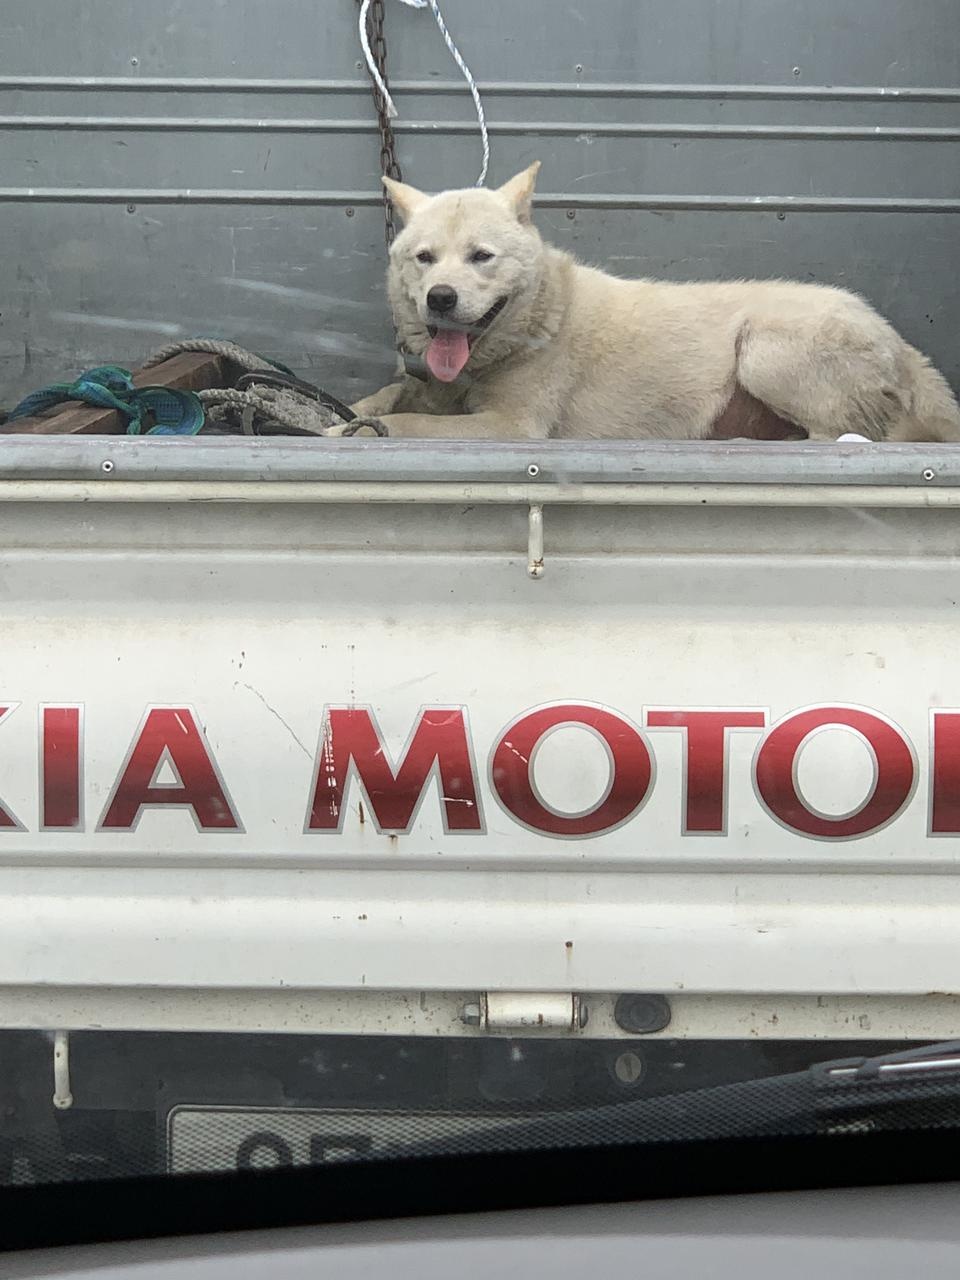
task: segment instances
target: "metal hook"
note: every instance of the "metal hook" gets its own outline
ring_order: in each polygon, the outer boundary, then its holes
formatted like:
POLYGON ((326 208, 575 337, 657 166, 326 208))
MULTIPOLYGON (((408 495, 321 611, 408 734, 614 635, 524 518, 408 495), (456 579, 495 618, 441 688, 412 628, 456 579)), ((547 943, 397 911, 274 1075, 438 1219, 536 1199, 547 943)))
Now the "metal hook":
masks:
POLYGON ((543 508, 542 504, 530 504, 528 518, 528 573, 531 578, 538 579, 542 577, 544 572, 544 547, 543 508))
POLYGON ((55 1088, 53 1096, 53 1104, 58 1109, 69 1109, 73 1104, 74 1100, 71 1090, 69 1060, 69 1033, 65 1031, 56 1031, 54 1038, 54 1080, 55 1088))

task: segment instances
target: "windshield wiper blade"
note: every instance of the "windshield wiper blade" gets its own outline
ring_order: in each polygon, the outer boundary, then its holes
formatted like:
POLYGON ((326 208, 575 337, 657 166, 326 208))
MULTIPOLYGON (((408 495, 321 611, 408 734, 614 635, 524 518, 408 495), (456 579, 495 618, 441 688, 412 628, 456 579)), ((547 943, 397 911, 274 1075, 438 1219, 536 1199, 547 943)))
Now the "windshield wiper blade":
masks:
POLYGON ((857 1082, 882 1079, 889 1077, 906 1077, 931 1073, 943 1074, 960 1070, 960 1041, 946 1041, 907 1050, 866 1057, 855 1057, 816 1065, 810 1070, 838 1080, 857 1082))
POLYGON ((407 1139, 397 1157, 593 1147, 781 1136, 807 1136, 884 1128, 960 1125, 960 1042, 953 1041, 870 1057, 840 1059, 814 1064, 800 1071, 676 1093, 523 1116, 502 1117, 503 1123, 468 1132, 452 1127, 448 1137, 434 1138, 412 1146, 407 1139))

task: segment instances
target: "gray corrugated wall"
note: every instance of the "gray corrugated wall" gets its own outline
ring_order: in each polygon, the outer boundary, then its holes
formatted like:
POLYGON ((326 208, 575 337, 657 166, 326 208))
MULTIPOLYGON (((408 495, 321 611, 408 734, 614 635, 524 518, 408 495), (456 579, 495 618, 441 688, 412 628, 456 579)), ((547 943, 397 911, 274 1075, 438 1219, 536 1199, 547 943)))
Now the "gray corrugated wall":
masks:
MULTIPOLYGON (((383 245, 378 192, 378 140, 357 42, 355 0, 0 0, 0 403, 66 372, 103 360, 133 363, 170 336, 219 333, 282 359, 347 398, 382 381, 392 370, 391 337, 382 291, 383 245)), ((614 271, 679 279, 782 275, 846 285, 865 293, 958 384, 960 377, 960 3, 952 0, 444 0, 443 12, 486 93, 496 182, 538 157, 543 160, 541 226, 557 242, 614 271)), ((429 189, 473 182, 480 156, 471 103, 428 13, 386 0, 391 75, 398 88, 400 156, 408 179, 429 189)))

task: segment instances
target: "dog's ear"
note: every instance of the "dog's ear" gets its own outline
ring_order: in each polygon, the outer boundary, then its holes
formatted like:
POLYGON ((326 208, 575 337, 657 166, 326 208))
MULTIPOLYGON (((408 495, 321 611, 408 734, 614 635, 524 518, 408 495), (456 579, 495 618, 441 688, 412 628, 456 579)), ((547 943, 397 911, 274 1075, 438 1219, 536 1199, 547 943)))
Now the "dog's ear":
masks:
POLYGON ((384 176, 382 181, 388 192, 391 201, 406 224, 416 209, 428 201, 430 197, 421 191, 409 185, 384 176))
POLYGON ((498 193, 505 198, 515 211, 518 221, 528 223, 531 218, 532 199, 538 172, 542 162, 536 161, 524 171, 514 177, 498 189, 498 193))

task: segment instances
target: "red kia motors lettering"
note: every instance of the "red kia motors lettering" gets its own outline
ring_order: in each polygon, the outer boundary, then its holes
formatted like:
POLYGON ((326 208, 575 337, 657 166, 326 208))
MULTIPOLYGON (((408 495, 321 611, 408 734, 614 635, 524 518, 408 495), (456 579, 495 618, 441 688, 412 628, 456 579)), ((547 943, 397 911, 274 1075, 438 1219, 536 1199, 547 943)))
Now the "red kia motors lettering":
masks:
MULTIPOLYGON (((0 830, 24 830, 23 826, 1 800, 0 803, 0 830)), ((8 703, 0 705, 0 726, 4 723, 17 707, 19 703, 8 703)))
MULTIPOLYGON (((748 780, 762 812, 800 838, 854 840, 871 836, 899 817, 909 806, 921 775, 915 748, 905 732, 877 710, 831 703, 792 711, 767 729, 768 713, 762 708, 650 707, 642 720, 646 733, 614 708, 584 701, 550 703, 524 711, 492 735, 485 774, 495 801, 510 819, 531 832, 553 839, 601 837, 635 819, 658 785, 675 791, 681 835, 724 835, 734 816, 727 813, 731 773, 740 778, 739 797, 748 780), (799 763, 808 744, 818 734, 854 734, 869 750, 874 773, 866 795, 854 796, 847 812, 821 813, 799 785, 799 763), (599 798, 585 810, 563 809, 546 801, 538 785, 537 756, 549 734, 568 728, 598 739, 607 759, 607 777, 599 798), (682 734, 682 767, 656 781, 656 736, 682 734), (741 753, 731 766, 730 736, 735 733, 756 735, 752 774, 741 753)), ((291 780, 303 790, 306 824, 292 811, 271 816, 273 829, 323 838, 343 834, 352 799, 378 833, 410 834, 425 801, 433 794, 447 835, 483 835, 484 803, 466 706, 426 706, 413 715, 405 747, 389 749, 373 708, 329 705, 323 710, 316 758, 291 780)), ((110 791, 96 832, 135 832, 148 809, 154 825, 171 809, 187 811, 199 832, 245 833, 219 763, 194 710, 185 704, 146 707, 125 756, 93 757, 90 795, 110 791)), ((96 722, 96 710, 74 703, 41 703, 37 709, 38 829, 48 834, 86 832, 84 811, 85 721, 96 722)), ((930 712, 928 789, 930 836, 960 836, 960 709, 938 708, 930 712)), ((0 834, 22 832, 23 795, 0 772, 0 834)), ((257 757, 257 739, 249 737, 231 745, 245 753, 248 778, 268 774, 273 760, 257 757)), ((19 702, 0 701, 0 762, 10 749, 8 725, 19 702)), ((578 771, 583 750, 572 736, 563 744, 578 771)), ((23 786, 22 754, 16 775, 23 786)), ((115 709, 98 726, 116 719, 115 709)))
POLYGON ((129 751, 118 781, 106 807, 100 826, 104 830, 135 830, 146 807, 173 807, 190 809, 199 830, 241 829, 193 710, 188 707, 154 707, 148 709, 129 751), (177 776, 174 783, 158 783, 157 777, 166 762, 177 776))
POLYGON ((40 822, 41 830, 77 831, 83 829, 82 812, 81 762, 82 744, 82 708, 78 706, 59 706, 47 705, 41 707, 41 775, 42 781, 40 822))
POLYGON ((390 762, 377 724, 369 708, 331 707, 325 711, 307 830, 341 832, 344 818, 344 795, 349 775, 356 775, 367 797, 377 830, 408 833, 429 780, 438 775, 445 831, 481 831, 483 826, 474 764, 462 707, 423 709, 396 768, 390 762))
POLYGON ((960 830, 960 712, 939 710, 931 712, 931 768, 930 833, 936 836, 957 834, 960 830))
POLYGON ((647 712, 646 723, 649 728, 676 728, 684 731, 685 784, 683 834, 723 834, 726 829, 727 756, 728 734, 731 729, 762 729, 766 723, 766 713, 761 710, 687 710, 651 709, 647 712))
POLYGON ((795 712, 771 728, 758 750, 755 763, 755 777, 758 796, 774 819, 798 833, 823 839, 846 839, 868 835, 880 829, 896 817, 911 797, 916 779, 916 765, 913 750, 903 733, 882 716, 860 708, 835 706, 810 708, 795 712), (866 799, 848 814, 834 817, 818 813, 800 795, 796 774, 797 759, 804 744, 812 735, 826 729, 853 731, 865 740, 873 755, 875 767, 873 784, 866 799))
POLYGON ((505 810, 526 828, 556 837, 585 837, 613 830, 631 818, 644 803, 653 779, 652 756, 639 730, 613 711, 593 704, 574 703, 543 706, 521 716, 506 729, 492 752, 490 778, 495 792, 505 810), (607 749, 609 760, 609 780, 602 798, 586 812, 566 815, 547 805, 537 792, 534 776, 535 754, 547 735, 560 727, 582 727, 597 736, 607 749))

